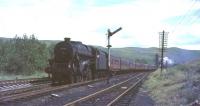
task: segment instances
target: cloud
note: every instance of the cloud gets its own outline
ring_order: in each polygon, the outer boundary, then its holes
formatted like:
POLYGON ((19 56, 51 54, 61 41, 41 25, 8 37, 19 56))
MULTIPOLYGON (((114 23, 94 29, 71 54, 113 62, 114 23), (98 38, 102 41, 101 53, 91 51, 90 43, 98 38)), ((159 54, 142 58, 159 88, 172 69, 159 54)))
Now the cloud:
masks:
MULTIPOLYGON (((127 0, 109 1, 105 0, 101 1, 97 0, 89 0, 85 1, 79 0, 30 0, 28 1, 24 0, 20 0, 17 2, 13 0, 8 0, 0 5, 0 30, 0 36, 13 37, 15 34, 22 35, 25 33, 30 34, 34 33, 39 39, 50 39, 54 40, 56 39, 61 40, 65 37, 69 37, 73 40, 80 41, 87 44, 105 46, 107 45, 106 36, 107 29, 113 31, 120 27, 122 27, 121 31, 112 36, 111 41, 113 47, 140 46, 138 47, 158 47, 158 36, 160 31, 165 30, 171 32, 179 19, 177 17, 183 16, 193 3, 193 1, 189 0, 169 0, 165 1, 155 0, 148 1, 146 0, 127 0)), ((176 46, 180 41, 179 47, 186 47, 187 38, 183 39, 181 35, 191 35, 197 38, 200 33, 198 29, 200 24, 195 22, 192 26, 184 25, 178 26, 174 32, 169 34, 169 46, 176 46)), ((197 11, 200 6, 198 2, 192 9, 197 11)), ((190 15, 194 16, 192 11, 190 15)))
POLYGON ((170 17, 162 22, 165 22, 167 24, 178 26, 176 25, 184 26, 182 25, 187 26, 192 26, 193 24, 200 23, 200 21, 198 20, 200 16, 199 11, 200 13, 200 9, 195 10, 195 9, 189 12, 190 13, 179 15, 181 16, 176 16, 170 17))
POLYGON ((191 45, 200 44, 200 37, 188 34, 186 35, 181 35, 179 38, 181 37, 182 43, 181 41, 176 43, 176 45, 179 45, 177 46, 181 45, 180 46, 183 45, 191 45))
POLYGON ((60 30, 64 28, 67 22, 66 18, 68 18, 64 15, 63 15, 70 6, 70 2, 64 0, 60 0, 60 2, 56 2, 56 0, 47 1, 43 1, 39 2, 39 0, 35 0, 38 2, 34 3, 28 2, 33 5, 27 6, 20 6, 23 4, 19 4, 21 3, 15 5, 11 3, 11 4, 6 7, 4 7, 0 8, 0 23, 4 23, 3 24, 2 26, 4 30, 1 31, 1 35, 5 36, 5 35, 10 37, 16 34, 20 34, 27 33, 31 34, 32 33, 36 33, 36 35, 39 35, 39 38, 43 39, 47 38, 52 35, 55 34, 55 35, 63 33, 63 30, 60 30), (48 36, 49 33, 53 33, 49 35, 48 36))

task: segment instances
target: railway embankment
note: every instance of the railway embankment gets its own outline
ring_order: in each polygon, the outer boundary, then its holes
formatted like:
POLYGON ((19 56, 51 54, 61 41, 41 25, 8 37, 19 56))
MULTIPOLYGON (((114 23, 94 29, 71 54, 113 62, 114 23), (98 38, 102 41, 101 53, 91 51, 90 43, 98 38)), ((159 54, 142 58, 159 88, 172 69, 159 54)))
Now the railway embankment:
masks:
POLYGON ((175 66, 163 71, 161 75, 160 69, 150 74, 148 78, 143 85, 143 88, 147 90, 145 91, 148 92, 149 96, 155 101, 155 105, 170 106, 181 106, 179 105, 186 106, 192 106, 195 104, 199 104, 196 106, 199 106, 200 100, 200 61, 194 61, 196 62, 191 62, 186 64, 180 65, 175 66))

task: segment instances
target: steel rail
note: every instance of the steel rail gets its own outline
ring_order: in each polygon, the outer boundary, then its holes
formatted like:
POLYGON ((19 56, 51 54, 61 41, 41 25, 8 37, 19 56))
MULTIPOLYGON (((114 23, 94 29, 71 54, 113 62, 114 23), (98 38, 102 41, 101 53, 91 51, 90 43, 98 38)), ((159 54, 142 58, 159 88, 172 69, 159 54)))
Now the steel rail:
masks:
POLYGON ((34 82, 46 80, 48 80, 48 77, 43 77, 45 78, 37 78, 23 79, 9 80, 1 80, 0 82, 0 86, 8 84, 12 84, 21 83, 31 82, 29 83, 34 82))
POLYGON ((134 84, 125 91, 122 93, 112 101, 108 104, 106 105, 108 106, 112 106, 119 100, 123 97, 130 91, 134 88, 138 86, 137 85, 141 83, 147 75, 148 74, 145 75, 141 78, 134 84))
POLYGON ((74 106, 76 103, 84 101, 93 97, 100 94, 110 90, 111 89, 116 87, 129 81, 141 75, 143 73, 140 74, 126 80, 114 85, 109 87, 102 90, 89 95, 79 99, 66 104, 63 106, 74 106))
POLYGON ((100 81, 105 80, 105 78, 101 79, 98 79, 84 82, 69 84, 70 85, 66 85, 55 87, 50 87, 38 90, 27 92, 22 93, 18 94, 11 95, 2 97, 0 99, 0 103, 3 102, 15 100, 25 98, 31 97, 43 94, 54 91, 62 90, 63 89, 70 88, 72 87, 85 85, 90 83, 94 83, 100 81))
POLYGON ((35 90, 42 89, 42 88, 51 86, 51 83, 47 82, 48 83, 40 84, 35 84, 31 86, 23 88, 8 90, 4 91, 0 91, 0 97, 3 96, 14 95, 15 94, 27 92, 33 90, 35 90))

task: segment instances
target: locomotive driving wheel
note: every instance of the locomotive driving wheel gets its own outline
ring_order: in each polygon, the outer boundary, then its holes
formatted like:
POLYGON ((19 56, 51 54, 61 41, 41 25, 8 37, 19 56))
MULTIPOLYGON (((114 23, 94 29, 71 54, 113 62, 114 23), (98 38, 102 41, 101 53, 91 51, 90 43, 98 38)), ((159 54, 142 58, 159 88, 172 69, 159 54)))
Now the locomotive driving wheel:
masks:
POLYGON ((93 79, 92 78, 92 71, 90 65, 90 61, 89 60, 85 60, 81 62, 80 65, 80 73, 82 77, 82 81, 85 81, 93 79))
POLYGON ((86 73, 86 80, 91 80, 92 78, 92 71, 90 67, 88 66, 86 66, 85 75, 86 73))
POLYGON ((72 71, 71 69, 72 75, 71 73, 72 78, 70 78, 74 81, 71 83, 75 82, 74 83, 83 81, 82 80, 82 76, 80 72, 80 60, 78 55, 77 54, 73 60, 72 65, 72 71))

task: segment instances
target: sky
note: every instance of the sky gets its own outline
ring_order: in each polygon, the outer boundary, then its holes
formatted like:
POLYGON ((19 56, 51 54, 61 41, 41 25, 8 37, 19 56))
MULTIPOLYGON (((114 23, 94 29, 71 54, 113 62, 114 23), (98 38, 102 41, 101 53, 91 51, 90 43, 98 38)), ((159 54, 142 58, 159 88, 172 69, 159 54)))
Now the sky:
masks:
POLYGON ((80 41, 86 44, 93 45, 97 45, 105 47, 107 46, 107 32, 108 28, 112 32, 121 27, 123 29, 111 37, 111 45, 116 48, 123 47, 159 47, 159 32, 165 31, 168 32, 168 47, 177 47, 185 49, 200 50, 200 0, 0 0, 0 37, 13 38, 16 34, 19 36, 34 34, 39 40, 63 40, 64 37, 68 37, 75 41, 80 41))

